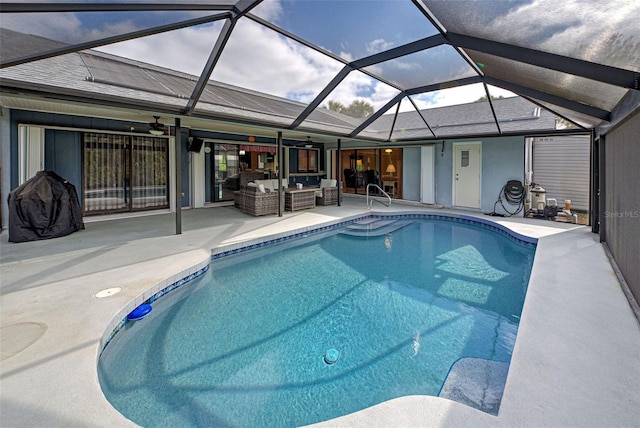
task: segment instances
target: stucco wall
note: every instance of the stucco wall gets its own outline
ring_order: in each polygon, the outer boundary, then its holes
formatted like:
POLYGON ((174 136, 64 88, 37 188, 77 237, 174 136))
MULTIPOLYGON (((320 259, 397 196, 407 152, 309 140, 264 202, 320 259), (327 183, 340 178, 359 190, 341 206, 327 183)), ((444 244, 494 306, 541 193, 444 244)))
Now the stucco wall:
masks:
POLYGON ((634 115, 608 133, 605 138, 605 200, 603 206, 604 235, 607 244, 634 296, 636 301, 640 301, 640 263, 638 263, 640 252, 640 168, 640 111, 636 111, 634 115))
MULTIPOLYGON (((501 137, 482 140, 482 172, 481 195, 481 210, 485 213, 492 212, 496 201, 502 188, 508 180, 515 180, 524 181, 524 137, 501 137)), ((452 207, 453 144, 457 142, 475 142, 480 140, 474 139, 472 140, 461 140, 445 141, 443 150, 442 143, 436 144, 435 152, 436 172, 436 203, 448 207, 452 207)), ((499 204, 495 210, 500 213, 504 213, 499 204)), ((515 207, 505 204, 506 208, 515 210, 515 207)))

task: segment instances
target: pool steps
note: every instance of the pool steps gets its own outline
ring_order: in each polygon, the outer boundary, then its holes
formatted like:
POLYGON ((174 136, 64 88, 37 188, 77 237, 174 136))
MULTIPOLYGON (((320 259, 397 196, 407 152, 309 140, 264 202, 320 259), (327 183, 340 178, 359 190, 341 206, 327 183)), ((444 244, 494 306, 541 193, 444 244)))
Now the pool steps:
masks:
POLYGON ((348 235, 352 236, 369 237, 382 236, 395 231, 405 226, 414 222, 413 220, 399 220, 395 219, 389 220, 377 219, 366 219, 362 221, 356 222, 346 226, 345 230, 341 231, 340 234, 348 235))
POLYGON ((498 412, 503 395, 509 369, 509 362, 467 357, 460 359, 453 364, 445 380, 438 396, 442 398, 446 398, 472 407, 495 416, 498 412))

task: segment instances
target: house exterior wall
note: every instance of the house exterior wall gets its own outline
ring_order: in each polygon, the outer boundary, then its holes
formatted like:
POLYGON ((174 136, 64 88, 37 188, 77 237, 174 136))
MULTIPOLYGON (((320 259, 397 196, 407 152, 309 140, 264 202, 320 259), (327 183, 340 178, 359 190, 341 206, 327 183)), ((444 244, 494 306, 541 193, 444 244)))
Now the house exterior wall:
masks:
MULTIPOLYGON (((452 207, 453 143, 482 141, 482 154, 481 211, 487 213, 492 212, 496 201, 503 187, 508 180, 517 180, 524 183, 524 137, 500 137, 481 140, 476 139, 462 140, 453 140, 436 144, 435 148, 436 190, 436 203, 448 208, 452 207)), ((498 203, 495 211, 505 214, 498 203)), ((505 204, 508 209, 516 208, 505 204)))
POLYGON ((604 224, 604 235, 606 242, 636 301, 640 301, 640 264, 637 259, 640 252, 640 157, 640 109, 634 115, 606 134, 604 146, 605 156, 605 195, 601 218, 604 224))
MULTIPOLYGON (((7 199, 8 193, 19 185, 18 168, 18 128, 20 124, 41 126, 47 128, 45 132, 45 168, 53 170, 75 186, 79 197, 82 198, 82 152, 81 138, 84 131, 89 130, 97 132, 123 132, 140 124, 117 120, 12 109, 4 109, 9 113, 2 116, 2 158, 4 163, 6 158, 10 159, 7 170, 3 170, 3 195, 2 206, 3 212, 8 214, 7 199), (8 178, 8 187, 5 182, 4 177, 8 178)), ((182 202, 183 207, 190 206, 189 177, 189 158, 187 154, 187 143, 188 135, 183 132, 180 146, 182 153, 181 159, 182 191, 183 195, 182 202)), ((2 215, 3 229, 8 223, 7 215, 2 215)))
MULTIPOLYGON (((18 162, 19 125, 31 125, 45 128, 44 161, 44 168, 55 172, 75 185, 81 204, 83 195, 82 190, 82 132, 106 132, 145 135, 144 131, 130 132, 131 127, 140 128, 140 123, 112 119, 3 108, 0 118, 0 133, 2 148, 2 202, 0 200, 2 229, 8 227, 8 210, 7 195, 20 184, 18 162)), ((181 151, 181 164, 179 169, 181 177, 181 194, 178 198, 182 207, 188 207, 193 205, 191 186, 192 153, 187 151, 189 134, 185 128, 181 134, 181 140, 177 145, 181 151)), ((198 131, 199 137, 233 142, 238 144, 247 142, 247 136, 207 131, 198 131)), ((210 176, 213 165, 205 162, 205 173, 209 171, 204 187, 206 202, 210 202, 211 189, 210 176)), ((306 185, 316 184, 320 181, 316 173, 309 177, 304 177, 306 185)), ((258 137, 256 143, 273 144, 277 142, 276 138, 258 137)), ((325 159, 321 156, 325 152, 317 146, 321 155, 318 162, 319 169, 324 169, 325 159)), ((175 174, 175 170, 170 161, 169 172, 171 176, 175 174)), ((172 198, 175 191, 174 185, 169 185, 172 198)), ((293 145, 300 142, 285 141, 285 144, 293 145)), ((292 183, 297 179, 292 177, 292 183)))

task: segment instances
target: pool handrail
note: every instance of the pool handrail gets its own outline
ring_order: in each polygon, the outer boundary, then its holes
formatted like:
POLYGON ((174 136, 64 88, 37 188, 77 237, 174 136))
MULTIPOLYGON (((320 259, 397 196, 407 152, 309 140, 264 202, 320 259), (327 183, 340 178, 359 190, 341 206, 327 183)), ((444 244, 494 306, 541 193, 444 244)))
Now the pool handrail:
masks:
POLYGON ((372 209, 373 200, 374 201, 376 201, 388 207, 390 206, 392 201, 390 195, 381 188, 381 187, 374 183, 368 183, 366 189, 366 199, 367 209, 372 209), (370 202, 369 195, 370 197, 369 188, 372 186, 377 189, 384 195, 385 195, 388 200, 388 204, 386 204, 378 199, 379 198, 374 198, 372 197, 370 202))

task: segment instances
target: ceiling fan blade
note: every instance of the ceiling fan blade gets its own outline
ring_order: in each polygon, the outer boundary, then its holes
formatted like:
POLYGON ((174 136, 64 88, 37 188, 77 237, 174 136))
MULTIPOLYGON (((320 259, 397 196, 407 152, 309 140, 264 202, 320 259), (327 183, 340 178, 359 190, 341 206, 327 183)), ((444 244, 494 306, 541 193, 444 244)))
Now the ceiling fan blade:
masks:
POLYGON ((155 122, 150 122, 149 125, 152 129, 162 130, 166 129, 165 128, 164 124, 160 123, 159 122, 160 117, 158 116, 153 116, 155 120, 155 122))

